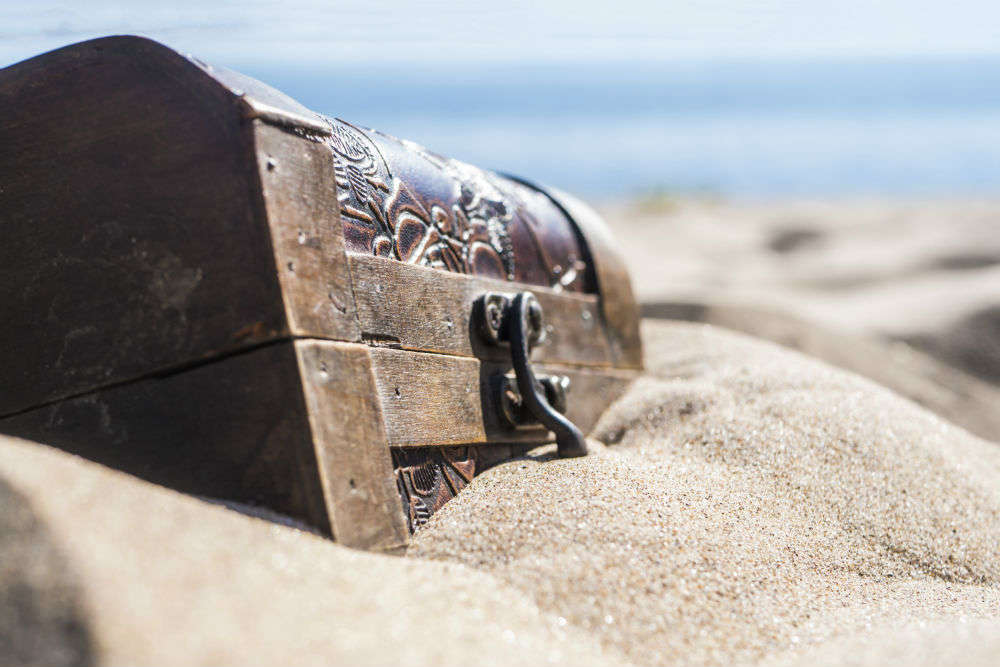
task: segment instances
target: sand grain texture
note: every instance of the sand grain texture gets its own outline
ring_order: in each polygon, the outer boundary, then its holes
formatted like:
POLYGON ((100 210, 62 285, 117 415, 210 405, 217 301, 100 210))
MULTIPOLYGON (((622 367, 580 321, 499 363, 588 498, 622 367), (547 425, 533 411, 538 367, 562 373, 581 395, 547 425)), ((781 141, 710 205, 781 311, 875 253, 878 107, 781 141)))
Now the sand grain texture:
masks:
POLYGON ((350 550, 308 533, 256 519, 161 488, 37 444, 0 437, 0 479, 17 491, 16 507, 32 519, 0 527, 0 553, 29 552, 46 557, 41 567, 19 560, 0 563, 0 601, 6 609, 21 598, 28 614, 0 616, 0 647, 29 644, 23 660, 5 652, 0 663, 7 665, 428 665, 617 665, 587 637, 541 613, 529 598, 488 576, 458 565, 412 561, 350 550), (12 634, 27 632, 48 642, 43 647, 12 634), (30 590, 19 583, 30 575, 30 590))
POLYGON ((25 658, 16 664, 91 665, 155 664, 214 665, 344 664, 359 665, 873 665, 913 653, 912 628, 933 628, 920 645, 954 665, 985 665, 986 653, 960 650, 965 627, 982 646, 1000 646, 1000 446, 976 437, 874 383, 774 345, 702 324, 645 323, 648 374, 603 416, 594 435, 594 454, 584 459, 548 460, 543 453, 482 473, 419 532, 406 558, 353 552, 312 535, 166 490, 42 445, 0 437, 0 494, 7 522, 0 525, 0 594, 9 613, 0 617, 0 646, 14 646, 25 658))
POLYGON ((410 555, 459 562, 490 573, 533 597, 542 609, 567 619, 641 665, 754 663, 770 656, 792 654, 871 627, 959 617, 997 617, 1000 603, 1000 450, 868 381, 766 343, 700 325, 649 323, 644 328, 649 375, 605 414, 594 435, 611 446, 586 460, 512 462, 484 474, 419 532, 410 555))
POLYGON ((908 667, 935 667, 940 665, 970 667, 991 667, 997 665, 1000 658, 1000 623, 996 620, 961 620, 957 622, 915 623, 904 627, 880 627, 824 645, 797 655, 788 655, 764 662, 766 667, 811 667, 815 665, 838 665, 844 667, 881 667, 885 665, 904 665, 908 667))
POLYGON ((884 340, 874 336, 851 334, 792 315, 779 309, 734 303, 724 300, 708 302, 661 302, 644 305, 644 313, 651 318, 703 322, 771 341, 864 376, 983 438, 1000 442, 1000 387, 964 372, 961 364, 954 365, 933 357, 905 342, 884 340))

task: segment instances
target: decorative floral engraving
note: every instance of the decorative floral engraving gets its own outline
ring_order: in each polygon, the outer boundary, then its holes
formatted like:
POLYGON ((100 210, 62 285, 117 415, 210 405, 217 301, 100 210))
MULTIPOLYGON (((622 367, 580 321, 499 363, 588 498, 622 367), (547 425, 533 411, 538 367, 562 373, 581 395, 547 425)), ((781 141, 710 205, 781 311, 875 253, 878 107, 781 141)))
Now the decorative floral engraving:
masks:
POLYGON ((408 449, 402 448, 392 450, 397 486, 402 500, 410 531, 414 532, 427 522, 430 516, 468 484, 477 471, 477 450, 473 447, 430 447, 408 449))
POLYGON ((585 264, 569 220, 539 193, 527 187, 459 161, 435 154, 419 145, 333 119, 328 143, 333 153, 337 189, 347 249, 449 271, 541 284, 559 289, 583 290, 585 264), (551 219, 541 220, 532 211, 545 211, 551 219))

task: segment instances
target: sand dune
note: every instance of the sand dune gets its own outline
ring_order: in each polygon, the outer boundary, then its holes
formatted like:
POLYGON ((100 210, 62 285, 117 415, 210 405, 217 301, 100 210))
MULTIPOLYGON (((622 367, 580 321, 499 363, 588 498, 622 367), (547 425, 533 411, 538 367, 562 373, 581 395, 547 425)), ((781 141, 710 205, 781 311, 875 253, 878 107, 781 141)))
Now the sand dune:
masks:
POLYGON ((982 436, 1000 441, 1000 414, 996 393, 1000 372, 1000 201, 912 201, 908 200, 808 201, 749 203, 703 201, 687 199, 609 205, 604 211, 631 262, 637 291, 647 316, 676 318, 713 323, 788 345, 878 381, 982 436))
MULTIPOLYGON (((684 301, 647 303, 643 305, 643 313, 653 319, 671 319, 706 323, 765 339, 867 377, 983 438, 1000 442, 1000 389, 993 383, 966 373, 959 364, 950 364, 940 358, 936 358, 906 342, 889 340, 879 337, 848 333, 801 318, 778 309, 731 302, 724 299, 717 301, 693 302, 684 301)), ((986 349, 990 337, 970 348, 977 350, 986 349)))

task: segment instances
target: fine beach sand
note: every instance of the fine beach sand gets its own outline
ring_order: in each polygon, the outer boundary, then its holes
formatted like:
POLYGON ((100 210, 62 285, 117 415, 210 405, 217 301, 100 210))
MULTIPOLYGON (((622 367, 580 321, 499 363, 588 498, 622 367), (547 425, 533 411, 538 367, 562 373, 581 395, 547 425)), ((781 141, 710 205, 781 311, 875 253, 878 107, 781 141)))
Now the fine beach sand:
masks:
POLYGON ((989 382, 1000 379, 1000 200, 922 201, 911 200, 793 201, 758 203, 733 203, 688 199, 676 200, 652 199, 606 206, 603 210, 626 253, 640 300, 647 306, 681 303, 740 305, 791 314, 840 333, 908 342, 989 382))
POLYGON ((742 664, 810 647, 846 633, 941 617, 988 617, 1000 610, 1000 448, 967 434, 870 383, 774 347, 700 325, 652 324, 644 328, 650 374, 605 415, 594 436, 610 446, 591 460, 506 465, 450 505, 417 538, 410 555, 453 560, 488 571, 535 597, 542 608, 562 616, 638 664, 742 664))
POLYGON ((609 205, 602 208, 629 259, 634 282, 645 315, 706 322, 771 340, 866 376, 985 438, 1000 440, 1000 296, 1000 200, 906 200, 790 201, 747 203, 659 197, 609 205))
MULTIPOLYGON (((605 213, 630 244, 649 239, 636 268, 637 287, 650 317, 643 324, 647 374, 603 416, 591 437, 593 456, 555 461, 543 450, 483 473, 417 534, 405 558, 354 552, 303 531, 258 519, 152 485, 39 444, 0 438, 0 595, 0 654, 24 656, 23 664, 678 665, 987 665, 1000 653, 1000 448, 989 372, 975 377, 941 342, 973 313, 988 309, 989 298, 955 290, 945 318, 900 308, 895 319, 884 312, 863 327, 843 315, 865 301, 854 290, 910 291, 930 281, 942 290, 990 281, 985 229, 991 208, 975 208, 982 227, 962 251, 954 242, 918 243, 916 222, 898 253, 870 250, 910 269, 830 268, 828 254, 854 234, 858 249, 880 219, 906 218, 889 203, 863 217, 860 207, 770 208, 693 202, 639 215, 624 207, 605 213), (791 228, 793 219, 827 231, 776 244, 771 227, 791 228), (855 275, 849 286, 802 287, 803 275, 855 275), (714 262, 717 274, 728 265, 740 286, 703 282, 714 262), (731 239, 704 216, 732 218, 731 239), (666 258, 686 256, 689 264, 651 263, 658 247, 666 258), (980 246, 975 268, 953 258, 980 246), (799 252, 795 272, 778 258, 799 252), (731 253, 713 254, 712 233, 731 253)), ((973 209, 947 209, 953 219, 968 219, 973 209)))

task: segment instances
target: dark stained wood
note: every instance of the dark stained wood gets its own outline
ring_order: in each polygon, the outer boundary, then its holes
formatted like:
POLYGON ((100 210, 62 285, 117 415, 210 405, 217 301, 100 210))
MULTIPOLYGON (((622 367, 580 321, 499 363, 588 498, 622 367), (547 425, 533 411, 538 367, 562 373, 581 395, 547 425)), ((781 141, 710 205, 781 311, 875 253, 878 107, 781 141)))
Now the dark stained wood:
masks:
POLYGON ((478 470, 551 439, 543 427, 513 428, 500 419, 497 384, 510 369, 509 349, 487 344, 473 327, 473 305, 483 293, 531 290, 544 309, 548 340, 532 352, 536 372, 570 376, 567 415, 586 433, 642 367, 637 311, 624 261, 608 231, 591 210, 570 197, 458 163, 411 144, 314 113, 286 96, 235 72, 207 65, 145 39, 121 36, 73 45, 0 71, 0 358, 0 432, 43 441, 186 493, 257 505, 291 516, 350 546, 398 552, 411 529, 462 488, 478 470))
POLYGON ((89 393, 0 420, 0 432, 49 444, 185 493, 257 505, 298 519, 329 535, 331 528, 293 344, 278 343, 163 377, 151 377, 125 385, 89 393))
MULTIPOLYGON (((510 355, 502 350, 490 349, 482 344, 476 331, 470 329, 471 307, 478 297, 489 291, 513 293, 519 290, 518 284, 407 265, 380 257, 349 254, 359 321, 363 337, 379 342, 396 344, 405 349, 456 355, 501 358, 510 355)), ((534 359, 592 366, 610 366, 612 360, 606 337, 602 330, 596 296, 531 287, 543 308, 547 327, 546 342, 535 350, 534 359)))
MULTIPOLYGON (((510 370, 510 365, 445 355, 411 352, 386 348, 372 348, 371 353, 378 398, 382 405, 389 444, 395 447, 486 443, 548 442, 551 438, 543 428, 514 429, 500 423, 493 378, 510 370)), ((567 415, 584 433, 589 432, 604 409, 623 393, 637 373, 629 370, 604 369, 600 370, 553 364, 535 364, 536 372, 565 375, 571 378, 567 415)))
POLYGON ((333 163, 328 146, 255 119, 252 124, 256 147, 256 160, 261 184, 263 204, 267 216, 279 279, 284 297, 289 331, 294 335, 352 341, 360 340, 349 270, 346 261, 342 227, 339 220, 333 163))
POLYGON ((383 418, 376 392, 369 346, 309 340, 299 340, 295 344, 324 493, 335 538, 345 545, 372 549, 393 550, 406 544, 408 533, 394 478, 383 418))
POLYGON ((0 416, 59 398, 260 343, 287 334, 280 287, 276 278, 268 227, 256 202, 257 174, 238 98, 180 55, 151 41, 134 38, 110 38, 72 46, 0 70, 0 288, 0 349, 3 355, 3 381, 0 385, 0 416))
POLYGON ((49 444, 151 481, 191 494, 264 507, 302 521, 348 546, 392 551, 406 544, 407 529, 392 469, 367 346, 326 341, 300 340, 274 344, 170 375, 151 378, 90 393, 0 420, 0 432, 49 444))

